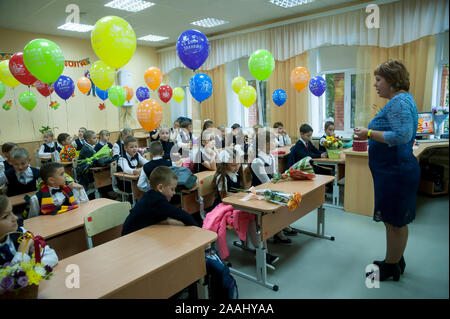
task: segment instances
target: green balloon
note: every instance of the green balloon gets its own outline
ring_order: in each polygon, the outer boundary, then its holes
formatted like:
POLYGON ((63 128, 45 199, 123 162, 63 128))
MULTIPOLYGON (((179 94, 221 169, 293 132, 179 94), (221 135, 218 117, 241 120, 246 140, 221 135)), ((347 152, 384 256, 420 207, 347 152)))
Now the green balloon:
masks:
POLYGON ((4 94, 5 96, 6 91, 6 87, 4 83, 0 82, 0 99, 3 98, 4 94))
POLYGON ((24 63, 30 73, 43 83, 50 84, 55 82, 63 72, 65 64, 65 59, 60 47, 50 40, 42 39, 36 39, 29 42, 24 48, 23 57, 24 63))
POLYGON ((35 94, 31 92, 24 92, 20 94, 19 98, 19 102, 26 110, 31 111, 33 110, 37 103, 37 99, 35 94))
POLYGON ((269 51, 260 49, 254 52, 251 56, 248 61, 248 66, 251 73, 257 80, 263 81, 267 79, 272 73, 275 67, 275 61, 272 55, 269 51))
POLYGON ((108 95, 109 99, 112 103, 113 105, 118 106, 122 106, 124 103, 126 99, 126 92, 125 88, 116 85, 109 88, 108 95))

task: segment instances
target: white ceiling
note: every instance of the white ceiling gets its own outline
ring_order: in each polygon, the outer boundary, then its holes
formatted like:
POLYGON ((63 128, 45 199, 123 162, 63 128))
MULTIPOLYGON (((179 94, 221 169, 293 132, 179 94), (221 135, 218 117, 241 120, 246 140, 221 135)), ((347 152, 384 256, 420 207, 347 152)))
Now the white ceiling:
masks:
POLYGON ((94 25, 96 21, 105 16, 114 15, 126 19, 132 26, 138 38, 150 34, 166 36, 170 39, 158 42, 137 41, 139 45, 158 47, 168 46, 175 43, 182 32, 188 29, 197 29, 208 35, 226 32, 226 31, 302 14, 320 9, 330 8, 338 5, 359 2, 354 0, 316 0, 315 2, 287 9, 273 5, 267 0, 149 0, 157 4, 140 12, 134 13, 110 8, 103 6, 111 0, 0 0, 0 27, 10 29, 71 37, 90 38, 90 32, 82 33, 60 30, 56 28, 65 23, 67 15, 65 11, 67 5, 73 3, 78 5, 80 9, 80 23, 94 25), (231 22, 214 28, 207 28, 191 25, 190 23, 207 17, 217 18, 231 22))

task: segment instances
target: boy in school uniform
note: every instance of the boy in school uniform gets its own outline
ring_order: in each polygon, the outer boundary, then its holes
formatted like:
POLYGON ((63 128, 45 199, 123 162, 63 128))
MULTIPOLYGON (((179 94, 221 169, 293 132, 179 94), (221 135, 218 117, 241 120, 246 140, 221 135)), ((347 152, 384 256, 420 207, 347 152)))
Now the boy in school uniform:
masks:
POLYGON ((78 136, 74 136, 76 137, 72 143, 73 147, 74 146, 79 153, 86 142, 84 138, 84 133, 85 133, 87 129, 85 127, 81 127, 78 132, 78 136))
POLYGON ((71 210, 77 208, 80 203, 88 201, 87 195, 82 186, 76 183, 67 183, 66 176, 63 164, 53 162, 43 164, 40 170, 40 176, 43 181, 38 192, 30 198, 30 211, 28 217, 29 218, 35 217, 41 215, 57 215, 71 210))
POLYGON ((137 186, 141 191, 146 192, 150 190, 149 177, 152 172, 156 167, 163 166, 169 167, 172 166, 172 162, 164 159, 164 149, 159 141, 151 142, 149 149, 151 160, 144 165, 141 171, 137 186))
POLYGON ((161 166, 154 169, 150 176, 150 190, 146 192, 131 210, 123 225, 122 232, 122 236, 152 225, 160 223, 167 220, 168 218, 177 220, 188 226, 199 226, 192 216, 185 211, 169 203, 175 193, 178 181, 176 174, 170 168, 161 166))
MULTIPOLYGON (((18 217, 14 214, 11 203, 7 197, 3 195, 0 195, 0 267, 6 263, 13 265, 22 261, 27 262, 31 260, 34 250, 34 244, 33 240, 27 241, 23 240, 20 244, 18 241, 19 237, 27 232, 22 223, 18 221, 18 217)), ((47 244, 45 247, 41 261, 42 265, 46 266, 53 267, 58 263, 58 258, 55 251, 47 244)))
MULTIPOLYGON (((44 143, 40 148, 38 153, 39 157, 52 156, 56 152, 59 154, 60 150, 61 152, 62 147, 60 147, 58 143, 54 141, 54 135, 52 131, 45 131, 43 135, 44 143)), ((52 161, 50 160, 42 160, 42 162, 52 161)), ((57 157, 59 160, 59 156, 57 157)))
POLYGON ((283 123, 279 122, 275 122, 273 127, 275 130, 275 139, 276 145, 277 147, 288 146, 292 144, 291 140, 289 136, 284 128, 283 123))
MULTIPOLYGON (((297 162, 303 158, 307 156, 314 158, 326 158, 328 157, 326 152, 322 152, 318 150, 311 142, 313 130, 311 126, 307 124, 303 124, 299 129, 300 133, 300 138, 294 146, 290 148, 291 153, 289 154, 287 163, 287 167, 290 167, 297 162)), ((317 167, 314 167, 315 172, 317 169, 317 167)))
MULTIPOLYGON (((85 142, 79 154, 79 160, 81 160, 92 157, 95 153, 96 153, 94 149, 96 144, 97 144, 97 139, 96 134, 93 130, 88 130, 84 132, 83 137, 85 142)), ((81 174, 81 172, 80 171, 77 175, 79 176, 79 183, 83 186, 85 190, 87 190, 89 186, 88 185, 94 181, 94 178, 92 172, 88 172, 87 174, 81 174)))
POLYGON ((113 145, 109 142, 110 136, 110 132, 107 130, 101 130, 99 133, 99 141, 97 145, 95 146, 94 151, 97 152, 106 144, 108 145, 108 146, 111 150, 113 149, 113 145))
POLYGON ((79 155, 78 154, 76 150, 76 149, 72 144, 72 138, 69 134, 65 133, 62 133, 57 136, 58 143, 62 145, 62 149, 60 152, 60 160, 66 162, 70 162, 79 155))
POLYGON ((8 169, 12 168, 10 156, 12 150, 17 147, 17 144, 11 142, 7 142, 2 145, 2 152, 4 157, 3 158, 0 154, 0 174, 3 172, 7 171, 8 169))
POLYGON ((180 131, 178 135, 176 140, 178 148, 180 149, 180 154, 184 153, 182 149, 191 150, 194 137, 192 133, 192 123, 189 119, 185 119, 181 122, 180 127, 180 131))
MULTIPOLYGON (((138 153, 138 146, 136 138, 129 136, 124 140, 125 156, 119 156, 118 163, 117 172, 123 172, 130 175, 135 175, 139 176, 141 174, 142 168, 148 161, 138 153)), ((131 193, 131 182, 127 181, 123 182, 122 181, 117 183, 119 189, 128 193, 131 193)))

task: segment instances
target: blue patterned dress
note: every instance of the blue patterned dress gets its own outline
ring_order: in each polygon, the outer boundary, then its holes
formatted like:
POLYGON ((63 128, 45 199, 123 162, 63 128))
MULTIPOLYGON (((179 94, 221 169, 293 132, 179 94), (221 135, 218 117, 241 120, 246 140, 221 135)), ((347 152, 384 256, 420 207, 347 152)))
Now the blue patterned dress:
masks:
POLYGON ((386 143, 369 140, 369 166, 373 177, 375 198, 374 221, 382 221, 397 227, 403 227, 415 219, 416 197, 420 180, 420 169, 419 164, 413 153, 413 147, 418 121, 417 109, 412 95, 408 93, 400 93, 391 99, 369 124, 368 129, 383 131, 383 137, 386 143))

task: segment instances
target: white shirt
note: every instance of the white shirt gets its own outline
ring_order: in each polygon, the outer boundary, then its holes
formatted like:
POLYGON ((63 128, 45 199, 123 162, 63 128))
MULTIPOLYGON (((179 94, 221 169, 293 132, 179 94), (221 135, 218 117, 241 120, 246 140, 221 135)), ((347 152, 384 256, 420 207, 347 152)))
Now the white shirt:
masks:
MULTIPOLYGON (((134 169, 129 166, 128 162, 124 157, 120 157, 118 161, 118 165, 122 168, 122 170, 124 173, 132 175, 134 170, 134 169)), ((140 164, 141 167, 149 161, 140 155, 140 153, 136 153, 138 157, 138 160, 135 159, 131 160, 131 157, 127 152, 126 155, 131 164, 136 167, 140 164)))
MULTIPOLYGON (((119 156, 121 155, 120 152, 121 149, 118 143, 116 143, 118 142, 114 143, 113 148, 113 156, 117 156, 115 155, 119 156)), ((123 142, 121 141, 120 142, 123 146, 123 142)))
MULTIPOLYGON (((28 215, 28 219, 29 218, 35 217, 40 215, 40 204, 38 199, 36 195, 33 195, 30 199, 30 210, 28 215)), ((80 189, 74 189, 72 190, 74 197, 75 201, 79 204, 89 201, 88 197, 84 189, 78 190, 80 189)), ((61 206, 64 202, 66 198, 64 194, 61 192, 59 192, 55 194, 52 194, 52 198, 55 205, 56 206, 61 206)), ((50 192, 56 188, 50 187, 49 187, 50 192)))
MULTIPOLYGON (((216 179, 216 182, 217 188, 219 192, 222 191, 222 185, 224 185, 226 190, 228 191, 227 179, 225 177, 223 184, 219 184, 219 178, 222 176, 219 174, 216 179)), ((227 174, 230 178, 232 181, 236 183, 238 180, 238 173, 228 172, 227 173, 227 174)))
POLYGON ((251 164, 251 168, 252 170, 261 182, 261 183, 265 183, 270 181, 268 174, 278 173, 278 162, 272 154, 266 154, 259 150, 258 157, 253 160, 251 164), (264 165, 266 164, 270 165, 267 167, 264 165))
MULTIPOLYGON (((178 147, 183 148, 183 147, 186 148, 190 147, 190 145, 189 141, 191 141, 189 134, 189 132, 185 132, 184 130, 180 130, 179 134, 177 135, 176 140, 178 147), (188 141, 187 143, 183 142, 183 140, 188 141)), ((192 142, 195 138, 194 135, 192 135, 192 142)))
POLYGON ((276 136, 275 140, 277 148, 278 147, 287 146, 292 144, 290 137, 287 134, 285 135, 284 136, 280 134, 281 135, 276 136))
MULTIPOLYGON (((137 185, 137 186, 141 191, 146 192, 150 190, 150 187, 148 178, 143 168, 141 171, 137 185)), ((158 160, 163 158, 161 157, 153 157, 152 161, 153 160, 158 160)))
MULTIPOLYGON (((55 147, 55 142, 51 142, 49 143, 45 143, 42 145, 41 146, 38 153, 39 157, 45 157, 43 156, 53 155, 54 152, 44 152, 45 146, 46 145, 50 148, 51 148, 55 147)), ((60 146, 57 142, 56 144, 59 148, 60 146)), ((58 152, 59 155, 59 152, 55 148, 55 152, 58 152)))
MULTIPOLYGON (((23 261, 27 262, 31 260, 29 252, 24 253, 22 258, 22 252, 16 251, 14 244, 9 235, 8 235, 4 243, 0 243, 0 246, 8 245, 9 249, 14 256, 15 257, 11 260, 11 264, 15 264, 23 261)), ((44 254, 42 257, 41 262, 44 266, 47 265, 53 267, 58 263, 58 258, 55 251, 47 244, 44 250, 44 254)), ((26 228, 20 227, 21 231, 24 233, 26 232, 26 228)), ((34 250, 34 245, 31 245, 32 249, 32 253, 34 250)), ((38 235, 40 234, 35 234, 38 235)))
POLYGON ((5 170, 4 162, 5 160, 0 154, 0 174, 2 174, 5 170))
MULTIPOLYGON (((17 174, 19 173, 15 172, 17 178, 19 182, 25 185, 32 181, 34 178, 33 173, 29 165, 28 167, 23 174, 17 174), (22 183, 24 182, 20 180, 21 175, 25 177, 25 183, 22 183)), ((8 182, 8 180, 4 173, 4 172, 0 174, 0 185, 7 184, 8 182)))

